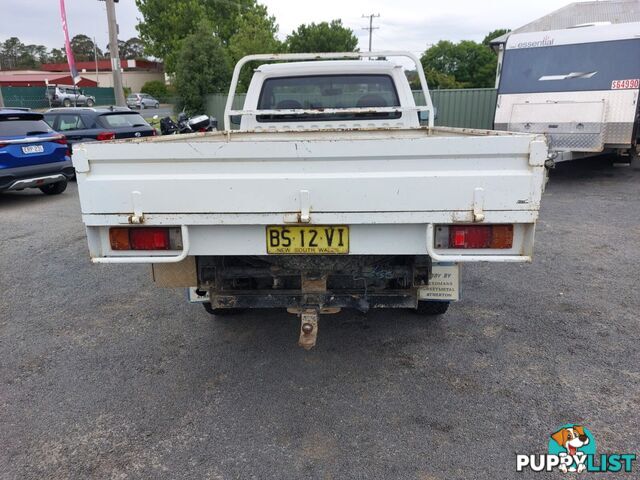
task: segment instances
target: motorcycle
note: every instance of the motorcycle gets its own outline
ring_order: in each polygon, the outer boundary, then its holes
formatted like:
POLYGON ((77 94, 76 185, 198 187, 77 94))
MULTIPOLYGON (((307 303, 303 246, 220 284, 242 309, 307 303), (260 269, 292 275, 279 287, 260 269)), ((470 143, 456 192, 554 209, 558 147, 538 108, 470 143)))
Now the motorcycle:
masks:
POLYGON ((184 111, 178 114, 177 123, 173 121, 170 117, 165 117, 160 120, 160 129, 162 135, 181 134, 200 132, 209 132, 217 129, 217 120, 204 114, 189 118, 184 111))

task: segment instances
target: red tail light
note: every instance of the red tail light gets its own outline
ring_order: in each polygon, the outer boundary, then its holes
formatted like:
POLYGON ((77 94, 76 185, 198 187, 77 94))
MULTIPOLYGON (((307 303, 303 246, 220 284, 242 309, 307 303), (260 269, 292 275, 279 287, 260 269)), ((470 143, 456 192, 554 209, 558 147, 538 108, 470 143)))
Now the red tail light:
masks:
POLYGON ((182 238, 179 228, 157 227, 114 227, 109 230, 110 245, 113 250, 178 250, 182 248, 182 238))
POLYGON ((0 143, 0 148, 3 148, 9 144, 4 143, 0 143))
POLYGON ((66 137, 62 136, 61 137, 54 139, 53 142, 60 144, 65 145, 68 143, 66 137))
POLYGON ((469 249, 507 249, 512 248, 513 242, 513 225, 452 225, 448 226, 442 225, 436 228, 436 248, 469 249))
POLYGON ((111 140, 115 139, 115 132, 99 132, 96 137, 98 141, 104 141, 111 140))

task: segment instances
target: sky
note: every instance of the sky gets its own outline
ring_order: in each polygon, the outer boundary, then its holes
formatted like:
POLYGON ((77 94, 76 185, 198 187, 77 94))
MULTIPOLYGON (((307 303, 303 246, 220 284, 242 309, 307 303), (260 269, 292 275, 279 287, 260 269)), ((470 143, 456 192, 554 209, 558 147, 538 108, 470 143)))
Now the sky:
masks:
MULTIPOLYGON (((516 28, 572 2, 561 0, 392 0, 324 0, 320 1, 296 0, 261 0, 279 24, 279 36, 282 40, 302 23, 328 21, 338 18, 358 36, 360 50, 368 49, 368 32, 362 28, 368 25, 368 18, 362 18, 363 14, 380 14, 379 18, 374 18, 374 26, 380 27, 373 32, 373 50, 408 50, 419 55, 430 45, 442 39, 455 41, 466 40, 481 41, 487 32, 500 28, 516 28)), ((64 41, 61 25, 58 0, 0 0, 0 42, 14 35, 24 43, 42 44, 50 48, 62 48, 64 41)), ((105 3, 97 0, 65 0, 70 35, 83 34, 96 38, 99 47, 104 49, 108 41, 105 3)), ((138 35, 135 26, 141 16, 136 8, 134 0, 120 0, 116 7, 121 41, 138 35)))

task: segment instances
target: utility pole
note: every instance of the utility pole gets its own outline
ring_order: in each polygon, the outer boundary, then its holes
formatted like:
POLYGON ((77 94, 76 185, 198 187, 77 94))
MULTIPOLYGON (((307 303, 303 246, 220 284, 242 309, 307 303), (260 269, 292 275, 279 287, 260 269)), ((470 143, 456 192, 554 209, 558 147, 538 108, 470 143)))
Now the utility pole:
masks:
POLYGON ((98 63, 97 46, 96 39, 97 38, 93 37, 94 49, 95 73, 96 75, 96 83, 98 87, 99 85, 99 74, 98 63))
POLYGON ((372 36, 373 30, 380 28, 378 27, 373 27, 373 18, 379 18, 381 14, 372 14, 368 15, 362 15, 362 18, 369 18, 369 26, 367 27, 363 27, 364 30, 368 30, 369 32, 369 46, 368 51, 371 52, 372 48, 372 36))
POLYGON ((116 105, 124 107, 126 105, 124 96, 120 62, 118 44, 118 27, 116 22, 115 5, 114 0, 106 0, 107 17, 108 21, 109 37, 109 47, 113 76, 113 81, 116 105))

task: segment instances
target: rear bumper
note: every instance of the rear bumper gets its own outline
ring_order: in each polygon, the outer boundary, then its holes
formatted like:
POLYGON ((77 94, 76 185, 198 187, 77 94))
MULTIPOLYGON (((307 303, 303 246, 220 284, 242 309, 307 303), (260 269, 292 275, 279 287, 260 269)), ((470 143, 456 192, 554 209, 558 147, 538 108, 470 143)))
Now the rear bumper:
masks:
POLYGON ((0 170, 0 191, 21 190, 21 189, 38 187, 70 179, 74 176, 74 170, 70 159, 65 161, 53 163, 13 168, 0 170))

